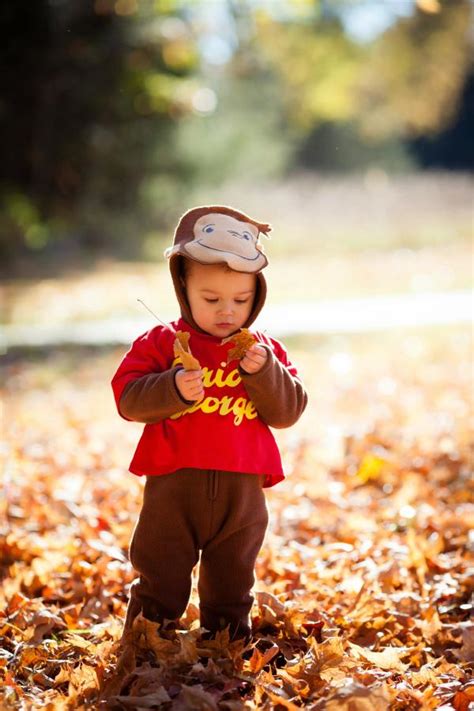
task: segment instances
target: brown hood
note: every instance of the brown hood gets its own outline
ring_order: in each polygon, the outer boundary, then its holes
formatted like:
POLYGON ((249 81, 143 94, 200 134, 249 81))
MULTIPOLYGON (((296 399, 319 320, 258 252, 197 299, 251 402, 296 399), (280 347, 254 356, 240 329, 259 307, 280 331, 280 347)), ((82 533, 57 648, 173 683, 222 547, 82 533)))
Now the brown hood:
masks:
MULTIPOLYGON (((180 305, 181 315, 187 323, 200 333, 206 333, 194 321, 184 288, 184 280, 183 257, 180 255, 174 255, 170 257, 169 266, 177 299, 180 305)), ((251 313, 243 327, 248 328, 254 322, 264 305, 266 298, 267 289, 265 277, 262 273, 257 273, 257 288, 254 303, 251 313)))
POLYGON ((169 266, 175 291, 180 307, 182 317, 198 332, 205 333, 194 321, 184 288, 184 257, 204 264, 225 263, 233 270, 257 274, 257 287, 252 312, 243 327, 249 327, 256 319, 264 305, 267 291, 266 280, 261 271, 268 263, 259 239, 260 233, 267 234, 271 229, 270 224, 257 222, 243 213, 225 206, 204 206, 192 209, 183 215, 176 229, 172 248, 166 249, 165 256, 169 258, 169 266))

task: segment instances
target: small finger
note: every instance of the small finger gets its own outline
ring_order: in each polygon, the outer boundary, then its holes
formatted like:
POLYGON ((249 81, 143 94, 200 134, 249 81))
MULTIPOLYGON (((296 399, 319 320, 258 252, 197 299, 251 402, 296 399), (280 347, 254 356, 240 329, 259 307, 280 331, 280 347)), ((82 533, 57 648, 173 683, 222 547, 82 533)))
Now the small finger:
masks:
POLYGON ((241 364, 243 368, 248 370, 252 369, 254 365, 257 365, 252 360, 246 357, 244 357, 241 362, 241 364))
POLYGON ((185 371, 185 375, 184 377, 187 383, 188 382, 192 382, 201 380, 202 376, 202 371, 200 370, 188 370, 190 371, 185 371))

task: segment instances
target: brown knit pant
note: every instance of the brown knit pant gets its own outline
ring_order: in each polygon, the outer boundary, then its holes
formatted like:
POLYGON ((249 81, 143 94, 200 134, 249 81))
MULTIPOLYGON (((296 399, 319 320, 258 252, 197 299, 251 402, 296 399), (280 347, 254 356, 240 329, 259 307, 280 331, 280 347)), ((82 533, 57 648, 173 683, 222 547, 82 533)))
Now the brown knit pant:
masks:
POLYGON ((198 587, 201 626, 213 633, 230 625, 231 639, 250 637, 251 630, 249 614, 253 601, 251 590, 254 583, 254 568, 257 555, 263 542, 268 522, 268 513, 262 488, 264 475, 208 470, 183 469, 170 474, 147 477, 142 508, 131 541, 129 554, 131 563, 140 576, 132 583, 125 627, 126 631, 141 610, 147 619, 159 621, 164 619, 177 620, 185 611, 191 592, 191 573, 201 554, 198 587))

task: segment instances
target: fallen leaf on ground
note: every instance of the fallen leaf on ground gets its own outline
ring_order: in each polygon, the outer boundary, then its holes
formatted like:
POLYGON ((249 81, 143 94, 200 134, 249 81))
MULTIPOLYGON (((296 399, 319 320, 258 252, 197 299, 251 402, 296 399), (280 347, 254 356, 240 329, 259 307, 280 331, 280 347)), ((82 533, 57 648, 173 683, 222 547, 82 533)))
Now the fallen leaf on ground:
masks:
POLYGON ((405 648, 404 649, 388 647, 379 652, 374 652, 364 648, 349 641, 350 648, 354 651, 354 653, 382 669, 399 671, 402 672, 408 668, 408 664, 402 663, 400 658, 406 656, 410 653, 410 650, 405 648))

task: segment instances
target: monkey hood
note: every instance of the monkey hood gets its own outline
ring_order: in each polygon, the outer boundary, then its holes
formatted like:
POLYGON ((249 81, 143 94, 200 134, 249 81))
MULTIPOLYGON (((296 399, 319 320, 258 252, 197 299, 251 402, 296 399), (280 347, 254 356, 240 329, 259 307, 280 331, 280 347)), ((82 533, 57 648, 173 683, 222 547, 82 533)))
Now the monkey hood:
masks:
POLYGON ((256 274, 257 284, 255 299, 251 313, 244 327, 249 327, 254 321, 263 307, 266 296, 266 281, 261 271, 268 263, 260 239, 261 234, 267 235, 271 228, 269 224, 256 221, 245 214, 226 206, 204 206, 191 209, 182 216, 175 231, 173 245, 164 252, 169 261, 169 265, 177 298, 179 302, 182 316, 197 330, 201 331, 193 319, 185 291, 183 257, 187 258, 203 264, 227 264, 232 270, 256 274))

